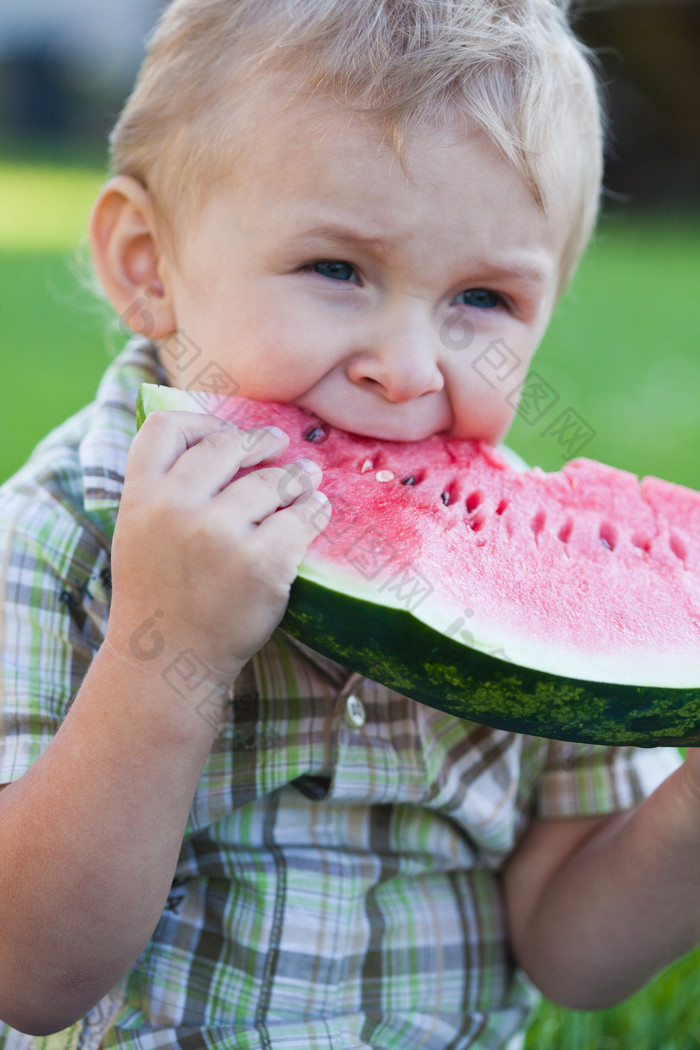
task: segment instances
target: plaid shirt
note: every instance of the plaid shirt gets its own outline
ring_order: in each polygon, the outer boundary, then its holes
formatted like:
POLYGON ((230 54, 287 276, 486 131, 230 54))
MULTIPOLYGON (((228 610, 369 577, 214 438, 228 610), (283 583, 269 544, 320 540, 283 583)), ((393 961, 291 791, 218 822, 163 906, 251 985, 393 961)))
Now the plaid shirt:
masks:
MULTIPOLYGON (((509 959, 498 871, 534 815, 549 818, 608 813, 639 802, 677 765, 677 752, 615 749, 551 742, 484 728, 425 707, 330 662, 278 631, 237 680, 195 797, 170 896, 156 931, 129 975, 79 1024, 57 1036, 34 1040, 0 1025, 1 1050, 96 1050, 97 1046, 142 1050, 174 1049, 313 1050, 492 1048, 507 1046, 526 1021, 535 996, 509 959)), ((151 344, 133 343, 107 371, 95 402, 44 440, 25 467, 0 490, 0 646, 0 784, 20 777, 52 739, 104 636, 110 600, 110 543, 134 421, 135 396, 139 383, 163 381, 151 344)), ((159 669, 174 691, 190 696, 207 718, 206 681, 195 654, 187 651, 159 669)), ((153 645, 154 622, 145 622, 139 645, 153 645)))

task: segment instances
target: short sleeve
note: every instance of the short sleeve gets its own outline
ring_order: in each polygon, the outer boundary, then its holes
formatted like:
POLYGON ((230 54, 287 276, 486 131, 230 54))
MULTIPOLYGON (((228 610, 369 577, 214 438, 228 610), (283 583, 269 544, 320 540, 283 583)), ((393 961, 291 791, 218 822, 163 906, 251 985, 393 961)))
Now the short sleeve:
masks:
POLYGON ((33 478, 27 470, 0 490, 0 784, 16 780, 34 763, 58 730, 104 636, 109 598, 109 557, 105 538, 77 506, 72 505, 70 489, 66 482, 69 472, 63 474, 54 468, 43 478, 33 478))
POLYGON ((630 808, 647 798, 681 763, 680 753, 674 748, 609 747, 561 742, 551 742, 545 767, 537 788, 534 815, 543 819, 551 819, 581 816, 602 815, 630 808))

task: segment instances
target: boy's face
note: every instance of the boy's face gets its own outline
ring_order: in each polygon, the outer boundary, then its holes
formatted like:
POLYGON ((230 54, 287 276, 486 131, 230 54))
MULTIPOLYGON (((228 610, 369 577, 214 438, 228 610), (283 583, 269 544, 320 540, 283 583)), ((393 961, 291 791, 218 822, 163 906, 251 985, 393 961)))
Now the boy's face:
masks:
POLYGON ((520 178, 485 139, 456 122, 452 128, 422 130, 405 143, 406 174, 391 144, 383 144, 377 128, 327 101, 298 102, 279 112, 270 96, 255 103, 248 129, 241 132, 239 157, 232 180, 212 194, 181 238, 176 260, 165 262, 176 324, 202 352, 192 371, 178 371, 164 343, 160 357, 174 385, 185 386, 210 362, 231 377, 234 393, 260 400, 294 402, 342 429, 386 439, 419 440, 440 431, 495 443, 503 437, 514 415, 514 397, 548 323, 555 300, 561 253, 567 229, 561 202, 554 201, 545 217, 520 178))

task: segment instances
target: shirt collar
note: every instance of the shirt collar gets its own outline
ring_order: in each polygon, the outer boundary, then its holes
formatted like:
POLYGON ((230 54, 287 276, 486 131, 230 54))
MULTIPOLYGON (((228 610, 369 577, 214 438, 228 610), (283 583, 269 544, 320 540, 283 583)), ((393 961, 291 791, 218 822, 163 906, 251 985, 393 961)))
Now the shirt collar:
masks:
POLYGON ((79 453, 82 473, 84 506, 88 514, 97 520, 110 537, 113 533, 117 512, 123 489, 127 455, 136 431, 135 413, 138 390, 142 383, 164 384, 168 382, 157 358, 157 346, 150 341, 139 339, 131 342, 106 371, 99 386, 86 432, 80 444, 79 453))

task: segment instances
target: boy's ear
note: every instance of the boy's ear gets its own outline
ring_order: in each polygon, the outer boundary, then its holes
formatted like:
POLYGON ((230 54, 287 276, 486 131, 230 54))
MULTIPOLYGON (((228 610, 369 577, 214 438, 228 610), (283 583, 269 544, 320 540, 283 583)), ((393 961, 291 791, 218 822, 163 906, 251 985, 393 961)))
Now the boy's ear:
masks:
POLYGON ((89 226, 92 256, 99 279, 122 323, 134 332, 155 339, 163 338, 177 329, 176 316, 166 279, 167 269, 157 236, 154 214, 149 194, 139 181, 129 176, 119 175, 109 180, 103 187, 92 209, 89 226))

